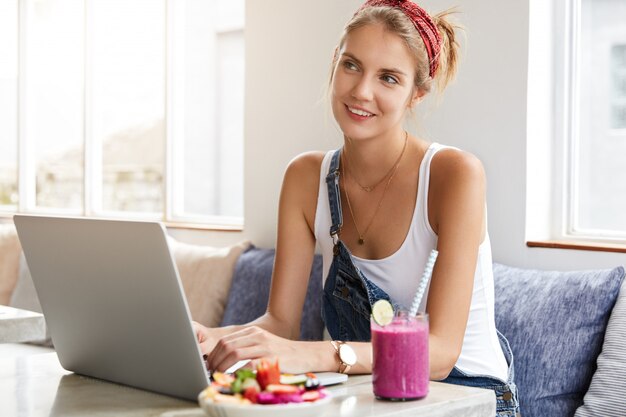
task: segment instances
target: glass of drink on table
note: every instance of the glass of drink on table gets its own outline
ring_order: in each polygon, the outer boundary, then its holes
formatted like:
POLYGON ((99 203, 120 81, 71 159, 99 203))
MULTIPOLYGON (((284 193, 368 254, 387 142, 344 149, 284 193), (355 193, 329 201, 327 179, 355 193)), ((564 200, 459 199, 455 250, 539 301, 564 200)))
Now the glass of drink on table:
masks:
POLYGON ((405 401, 423 398, 428 394, 429 380, 429 366, 428 343, 429 327, 427 314, 410 315, 407 311, 400 311, 394 312, 390 303, 385 300, 380 300, 373 305, 371 324, 371 338, 373 353, 373 367, 372 371, 374 395, 380 400, 405 401))

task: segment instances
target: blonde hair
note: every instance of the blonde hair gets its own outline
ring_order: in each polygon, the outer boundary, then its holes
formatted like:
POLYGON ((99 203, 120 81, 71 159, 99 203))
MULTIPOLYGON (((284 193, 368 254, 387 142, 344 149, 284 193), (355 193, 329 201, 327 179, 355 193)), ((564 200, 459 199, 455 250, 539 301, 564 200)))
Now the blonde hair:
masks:
POLYGON ((403 39, 416 60, 416 65, 414 77, 414 87, 423 92, 430 92, 434 82, 438 91, 442 92, 445 88, 455 77, 458 65, 460 47, 457 38, 457 33, 462 27, 449 20, 450 15, 455 13, 455 9, 449 9, 438 14, 431 16, 442 38, 442 42, 439 54, 434 58, 439 60, 438 68, 433 78, 430 77, 430 64, 428 55, 422 38, 411 20, 399 9, 387 6, 378 6, 374 7, 367 7, 358 11, 345 26, 332 62, 329 83, 329 87, 332 83, 333 73, 338 60, 338 51, 343 47, 347 35, 357 29, 372 24, 380 24, 389 32, 395 34, 403 39))

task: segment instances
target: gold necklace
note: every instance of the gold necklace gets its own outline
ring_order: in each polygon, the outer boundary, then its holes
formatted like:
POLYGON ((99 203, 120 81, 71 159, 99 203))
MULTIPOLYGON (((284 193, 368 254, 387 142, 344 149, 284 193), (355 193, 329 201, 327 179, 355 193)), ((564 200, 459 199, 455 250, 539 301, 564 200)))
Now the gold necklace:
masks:
MULTIPOLYGON (((408 138, 408 133, 409 132, 405 131, 405 141, 402 152, 386 174, 377 182, 373 185, 369 186, 364 186, 360 184, 356 177, 349 168, 346 163, 346 170, 351 176, 355 182, 363 191, 367 192, 371 192, 387 178, 395 168, 401 159, 407 144, 408 138)), ((348 162, 352 165, 354 165, 349 155, 347 155, 348 162)))
MULTIPOLYGON (((352 207, 346 182, 343 170, 343 163, 341 164, 341 168, 344 185, 344 188, 349 209, 356 231, 359 236, 358 243, 359 245, 363 245, 365 242, 365 237, 377 214, 381 206, 389 186, 391 182, 394 177, 406 148, 408 133, 405 137, 405 143, 399 158, 397 160, 393 167, 392 166, 391 174, 386 184, 381 197, 375 210, 375 211, 365 229, 362 234, 359 230, 354 213, 352 207)), ((342 157, 343 160, 343 154, 342 157)))

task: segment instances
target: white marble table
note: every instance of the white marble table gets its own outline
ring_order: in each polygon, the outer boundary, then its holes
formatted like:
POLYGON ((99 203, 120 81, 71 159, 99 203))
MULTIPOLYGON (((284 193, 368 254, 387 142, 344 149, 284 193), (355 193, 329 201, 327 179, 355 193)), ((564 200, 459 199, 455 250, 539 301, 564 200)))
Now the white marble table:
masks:
MULTIPOLYGON (((77 375, 61 368, 55 352, 8 359, 0 359, 0 416, 6 417, 107 416, 133 417, 138 416, 183 417, 200 417, 204 415, 200 408, 194 403, 77 375)), ((329 388, 333 395, 333 400, 321 417, 340 416, 348 417, 387 416, 469 417, 493 417, 495 413, 495 397, 492 391, 431 382, 429 396, 422 400, 400 403, 393 403, 376 400, 372 395, 371 376, 350 377, 347 383, 329 388)))
POLYGON ((37 341, 45 339, 45 323, 43 314, 14 308, 2 305, 0 305, 0 343, 16 343, 37 341))

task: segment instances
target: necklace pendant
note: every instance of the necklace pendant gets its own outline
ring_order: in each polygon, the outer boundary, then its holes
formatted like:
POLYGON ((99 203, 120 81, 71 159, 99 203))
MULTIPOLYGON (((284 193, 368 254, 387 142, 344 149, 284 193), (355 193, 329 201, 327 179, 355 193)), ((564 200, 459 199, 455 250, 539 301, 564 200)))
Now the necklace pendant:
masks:
POLYGON ((364 243, 364 239, 361 237, 359 237, 358 242, 359 245, 363 245, 364 243))
POLYGON ((374 189, 371 187, 362 187, 364 191, 369 192, 370 192, 374 189))

